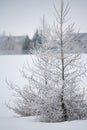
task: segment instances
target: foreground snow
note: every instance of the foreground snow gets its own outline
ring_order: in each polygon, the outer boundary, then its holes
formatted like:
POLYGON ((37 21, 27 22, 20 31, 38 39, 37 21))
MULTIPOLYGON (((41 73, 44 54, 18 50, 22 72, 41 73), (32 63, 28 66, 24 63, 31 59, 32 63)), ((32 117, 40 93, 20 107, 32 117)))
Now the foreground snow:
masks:
MULTIPOLYGON (((19 69, 21 69, 24 64, 27 60, 30 65, 32 65, 33 64, 31 56, 26 55, 22 55, 18 56, 17 55, 13 56, 8 56, 4 55, 6 56, 0 56, 0 130, 86 130, 87 128, 87 121, 76 121, 60 123, 42 123, 35 120, 34 117, 20 118, 18 118, 14 117, 14 113, 10 111, 6 108, 5 103, 12 99, 12 93, 8 90, 7 85, 5 81, 5 80, 9 80, 17 84, 22 87, 26 82, 21 76, 20 72, 19 74, 19 69)), ((87 62, 87 55, 83 55, 82 58, 82 62, 87 62)), ((87 81, 85 77, 82 83, 83 87, 87 86, 87 81)))
POLYGON ((12 118, 4 118, 0 119, 0 130, 87 130, 87 121, 74 121, 70 122, 58 123, 47 123, 35 122, 34 118, 29 117, 27 118, 14 118, 10 117, 12 118))

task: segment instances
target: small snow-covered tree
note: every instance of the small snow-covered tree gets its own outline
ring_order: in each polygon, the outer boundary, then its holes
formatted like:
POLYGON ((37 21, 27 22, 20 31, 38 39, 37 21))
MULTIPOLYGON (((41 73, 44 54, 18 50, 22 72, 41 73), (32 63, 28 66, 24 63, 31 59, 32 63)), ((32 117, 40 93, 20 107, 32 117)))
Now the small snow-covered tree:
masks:
POLYGON ((80 86, 80 81, 81 77, 85 75, 87 71, 86 66, 86 65, 82 63, 80 54, 77 50, 73 49, 72 52, 70 49, 78 38, 79 38, 79 33, 77 32, 76 34, 73 23, 69 25, 65 23, 67 21, 66 17, 69 11, 69 5, 68 3, 65 7, 63 0, 61 0, 61 7, 59 13, 55 6, 56 18, 56 23, 54 27, 55 28, 49 27, 48 28, 43 19, 43 26, 41 32, 41 44, 40 48, 36 51, 34 59, 33 57, 32 59, 34 64, 33 67, 27 66, 25 66, 22 72, 23 76, 27 79, 29 84, 22 90, 20 89, 15 89, 15 87, 11 88, 16 91, 20 98, 17 99, 16 107, 12 107, 15 112, 21 115, 39 115, 39 119, 42 121, 49 122, 55 122, 72 120, 79 119, 83 119, 87 118, 87 104, 84 97, 85 95, 84 88, 80 86), (21 113, 19 113, 19 110, 21 110, 21 113))
MULTIPOLYGON (((42 120, 53 122, 58 121, 64 121, 78 119, 82 119, 87 117, 87 103, 84 101, 83 96, 83 89, 85 88, 81 88, 80 83, 81 78, 87 71, 86 65, 81 63, 81 57, 80 52, 79 52, 74 48, 72 51, 70 50, 71 46, 75 45, 75 41, 79 39, 79 32, 76 33, 75 31, 74 24, 69 24, 71 25, 66 24, 67 20, 66 18, 68 14, 70 8, 68 3, 65 7, 63 0, 61 0, 61 7, 59 12, 55 6, 54 5, 56 14, 55 16, 56 18, 56 24, 53 30, 50 30, 50 36, 51 40, 48 39, 49 37, 47 31, 45 37, 46 38, 47 37, 48 42, 49 40, 49 46, 55 45, 53 46, 57 48, 55 49, 56 53, 53 55, 54 59, 53 63, 51 62, 54 69, 53 72, 55 72, 55 74, 53 73, 52 72, 54 79, 53 81, 51 76, 51 79, 52 83, 56 84, 52 86, 52 85, 49 87, 55 88, 56 85, 56 94, 51 88, 52 92, 51 95, 49 97, 49 101, 48 99, 44 100, 48 103, 42 106, 42 116, 43 114, 42 120)), ((43 36, 44 38, 44 34, 43 32, 43 36)))

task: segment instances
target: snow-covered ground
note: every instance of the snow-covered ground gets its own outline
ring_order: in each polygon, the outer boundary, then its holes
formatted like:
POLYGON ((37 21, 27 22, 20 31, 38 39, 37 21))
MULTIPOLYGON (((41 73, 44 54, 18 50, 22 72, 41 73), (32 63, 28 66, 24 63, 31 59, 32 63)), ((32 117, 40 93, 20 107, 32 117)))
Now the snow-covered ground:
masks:
MULTIPOLYGON (((0 56, 0 130, 87 130, 87 121, 76 121, 60 123, 42 123, 35 120, 34 117, 20 118, 15 117, 15 114, 11 111, 8 110, 8 108, 6 108, 5 103, 6 103, 11 100, 12 100, 12 95, 11 91, 8 90, 8 87, 5 81, 5 80, 9 80, 21 86, 23 86, 26 82, 22 77, 19 71, 26 62, 30 63, 30 65, 33 65, 31 56, 25 55, 13 55, 6 56, 6 55, 4 56, 0 56)), ((87 62, 87 55, 83 55, 82 58, 82 62, 87 62)), ((87 87, 87 81, 85 77, 82 84, 84 88, 86 85, 87 87)))
POLYGON ((0 130, 87 130, 87 121, 74 121, 70 122, 58 123, 47 123, 35 122, 33 118, 7 118, 3 119, 3 117, 1 121, 0 119, 0 130))

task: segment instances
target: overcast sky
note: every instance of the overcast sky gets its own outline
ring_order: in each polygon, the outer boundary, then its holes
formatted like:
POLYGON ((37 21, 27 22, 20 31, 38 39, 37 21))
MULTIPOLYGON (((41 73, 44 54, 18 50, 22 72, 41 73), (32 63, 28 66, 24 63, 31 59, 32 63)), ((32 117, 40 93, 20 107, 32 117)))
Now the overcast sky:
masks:
MULTIPOLYGON (((48 23, 52 23, 54 20, 55 19, 53 13, 54 15, 53 3, 55 3, 55 1, 57 1, 59 7, 59 1, 61 0, 4 0, 0 0, 0 32, 1 34, 4 30, 8 35, 10 33, 14 35, 23 35, 27 34, 31 37, 32 37, 35 30, 40 26, 41 22, 41 18, 42 18, 44 14, 47 22, 48 20, 48 23)), ((65 2, 70 2, 71 9, 70 14, 71 20, 76 23, 76 26, 80 28, 81 32, 87 32, 87 0, 65 0, 65 2)), ((57 7, 57 4, 56 5, 57 7)))

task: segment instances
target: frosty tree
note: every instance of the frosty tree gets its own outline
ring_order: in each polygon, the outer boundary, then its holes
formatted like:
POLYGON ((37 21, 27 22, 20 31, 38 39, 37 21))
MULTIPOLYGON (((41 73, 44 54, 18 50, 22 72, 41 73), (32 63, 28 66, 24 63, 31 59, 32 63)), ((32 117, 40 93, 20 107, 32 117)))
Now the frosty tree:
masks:
MULTIPOLYGON (((54 83, 53 87, 51 84, 50 88, 51 87, 56 89, 56 93, 55 94, 53 90, 53 97, 49 96, 50 97, 49 101, 47 98, 47 104, 43 105, 42 110, 42 112, 46 121, 53 121, 51 122, 58 121, 64 121, 78 119, 82 119, 86 117, 87 117, 87 105, 85 101, 83 100, 84 94, 84 88, 81 88, 80 83, 81 77, 87 72, 86 65, 82 64, 81 61, 81 56, 77 50, 75 50, 75 48, 72 50, 70 50, 70 49, 80 37, 79 32, 76 33, 75 31, 74 24, 67 25, 69 24, 65 23, 67 22, 67 16, 69 12, 70 8, 68 3, 65 7, 63 0, 61 0, 61 5, 60 10, 59 12, 55 6, 55 8, 56 16, 55 14, 56 20, 56 24, 53 30, 51 28, 50 32, 50 36, 51 40, 46 40, 48 41, 49 45, 47 46, 53 46, 50 44, 54 44, 55 47, 56 45, 56 53, 53 55, 51 56, 55 57, 53 62, 51 62, 54 69, 53 68, 52 77, 50 78, 54 77, 54 81, 52 78, 51 80, 53 84, 54 83)), ((47 39, 49 38, 48 34, 47 36, 47 39)))
POLYGON ((23 116, 30 115, 39 115, 39 119, 42 121, 49 122, 55 122, 72 120, 79 119, 83 119, 87 118, 87 104, 85 100, 85 93, 84 88, 80 86, 80 80, 86 73, 87 72, 86 65, 81 62, 81 56, 79 52, 75 49, 71 50, 70 49, 76 42, 79 38, 79 32, 77 32, 76 34, 74 25, 72 24, 69 25, 67 22, 67 16, 69 12, 70 6, 69 8, 69 4, 65 5, 64 4, 63 0, 61 0, 61 6, 59 12, 55 6, 54 5, 56 16, 55 14, 56 22, 54 28, 50 27, 49 26, 48 28, 43 19, 43 26, 41 30, 41 43, 42 43, 39 49, 40 50, 37 50, 35 54, 35 58, 33 59, 34 65, 33 67, 27 66, 28 67, 25 66, 23 71, 22 72, 23 76, 27 79, 29 84, 22 90, 12 85, 10 85, 13 90, 18 94, 20 98, 17 98, 17 102, 15 107, 11 107, 15 112, 23 116))

